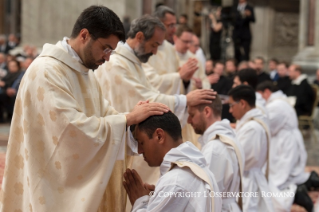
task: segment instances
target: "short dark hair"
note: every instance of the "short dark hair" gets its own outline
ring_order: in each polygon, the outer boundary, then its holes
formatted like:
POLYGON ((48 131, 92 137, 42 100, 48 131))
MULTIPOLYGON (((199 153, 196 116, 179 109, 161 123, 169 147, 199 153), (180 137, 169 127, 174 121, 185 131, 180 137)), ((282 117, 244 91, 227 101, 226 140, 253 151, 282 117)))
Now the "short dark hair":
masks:
POLYGON ((188 32, 193 33, 193 31, 188 25, 184 24, 180 25, 179 25, 176 30, 176 33, 175 33, 177 37, 180 37, 181 36, 183 32, 188 32))
POLYGON ((256 60, 257 59, 262 60, 263 63, 265 63, 265 61, 263 57, 259 56, 254 59, 256 60))
POLYGON ((276 65, 281 65, 282 64, 287 68, 289 68, 289 63, 286 61, 281 61, 276 65))
POLYGON ((221 117, 222 113, 222 102, 219 96, 217 94, 216 97, 211 103, 205 104, 201 104, 197 106, 198 110, 202 112, 206 106, 210 107, 213 111, 214 116, 217 117, 221 117))
POLYGON ((255 92, 251 86, 245 85, 240 85, 236 87, 231 89, 228 94, 231 97, 236 101, 245 100, 251 107, 255 107, 256 96, 255 92))
POLYGON ((181 14, 180 17, 184 17, 187 21, 188 19, 188 15, 186 14, 181 14))
POLYGON ((277 64, 280 62, 275 58, 272 58, 268 61, 270 62, 271 61, 277 64))
POLYGON ((167 13, 175 16, 175 14, 173 10, 171 8, 164 5, 160 5, 162 6, 157 7, 154 13, 153 12, 153 16, 158 18, 162 21, 165 21, 166 15, 167 13))
POLYGON ((257 91, 261 91, 263 92, 267 89, 268 89, 272 92, 276 92, 278 90, 277 88, 272 81, 265 81, 259 84, 258 85, 256 89, 257 91))
MULTIPOLYGON (((13 62, 17 65, 19 72, 21 68, 20 62, 18 60, 15 59, 11 60, 8 62, 8 66, 9 64, 9 63, 13 62)), ((9 70, 9 65, 8 68, 9 70)))
POLYGON ((221 61, 215 61, 213 64, 214 69, 215 68, 217 64, 226 65, 221 61))
POLYGON ((255 70, 250 68, 246 68, 248 69, 243 69, 238 72, 237 75, 242 83, 246 82, 255 90, 258 83, 258 76, 255 70))
POLYGON ((72 31, 71 38, 76 38, 79 34, 82 29, 87 29, 91 35, 93 40, 100 38, 106 38, 110 36, 110 35, 114 35, 118 37, 121 41, 125 42, 125 34, 124 27, 121 21, 117 15, 111 10, 104 6, 93 5, 87 8, 82 12, 78 18, 75 23, 72 31))
POLYGON ((232 58, 230 58, 226 60, 226 62, 230 62, 228 61, 232 62, 236 67, 237 63, 236 59, 232 58))
POLYGON ((162 114, 164 115, 159 115, 151 116, 136 126, 133 126, 134 129, 138 128, 140 132, 141 131, 145 132, 148 136, 151 139, 156 129, 160 128, 170 135, 173 139, 175 141, 179 140, 177 139, 182 139, 181 126, 179 121, 176 115, 169 111, 169 112, 162 114))
POLYGON ((300 65, 295 64, 291 64, 294 66, 295 71, 297 71, 301 73, 302 75, 303 71, 300 65))
POLYGON ((166 29, 164 25, 158 18, 148 15, 145 15, 132 21, 130 29, 127 36, 130 38, 135 38, 135 37, 138 32, 142 32, 144 34, 145 40, 146 41, 152 38, 154 34, 155 28, 157 27, 164 31, 166 31, 166 29))

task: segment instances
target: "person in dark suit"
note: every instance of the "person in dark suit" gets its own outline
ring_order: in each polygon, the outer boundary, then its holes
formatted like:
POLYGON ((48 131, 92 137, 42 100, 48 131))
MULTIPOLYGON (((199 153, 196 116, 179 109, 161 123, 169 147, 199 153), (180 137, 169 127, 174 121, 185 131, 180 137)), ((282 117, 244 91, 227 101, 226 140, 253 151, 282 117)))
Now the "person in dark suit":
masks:
POLYGON ((271 81, 270 75, 265 72, 264 72, 263 68, 264 70, 264 66, 265 60, 261 57, 256 57, 254 61, 255 63, 255 69, 257 73, 258 77, 258 84, 259 84, 265 81, 271 81))
POLYGON ((289 68, 289 76, 292 81, 292 84, 288 92, 288 96, 295 96, 296 98, 295 108, 298 117, 302 115, 311 115, 312 111, 313 103, 315 99, 314 92, 307 80, 307 75, 303 74, 303 72, 300 66, 298 65, 292 64, 289 68))
POLYGON ((8 54, 8 53, 10 49, 10 47, 8 45, 7 40, 5 35, 0 35, 0 53, 8 54))
POLYGON ((319 68, 316 72, 316 78, 313 83, 317 85, 318 87, 319 85, 319 68))
POLYGON ((288 67, 289 67, 288 63, 284 62, 279 62, 277 66, 277 70, 279 77, 275 84, 279 90, 280 90, 287 95, 291 86, 291 81, 288 75, 288 67))
POLYGON ((279 76, 277 70, 277 66, 279 62, 276 58, 272 58, 271 60, 270 58, 268 65, 270 73, 270 77, 272 81, 276 82, 279 78, 279 76))
POLYGON ((250 28, 250 23, 251 23, 255 22, 255 18, 254 11, 252 6, 248 5, 246 0, 239 0, 239 2, 237 8, 234 8, 234 23, 233 36, 232 34, 234 45, 235 55, 236 61, 240 62, 244 60, 249 61, 250 57, 250 49, 252 38, 252 36, 250 28))

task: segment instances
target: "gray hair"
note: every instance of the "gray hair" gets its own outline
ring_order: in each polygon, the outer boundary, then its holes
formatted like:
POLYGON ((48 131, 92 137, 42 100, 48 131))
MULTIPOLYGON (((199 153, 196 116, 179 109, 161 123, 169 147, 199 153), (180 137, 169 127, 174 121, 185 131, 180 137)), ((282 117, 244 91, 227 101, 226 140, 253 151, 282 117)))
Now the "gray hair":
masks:
POLYGON ((158 18, 162 21, 166 20, 165 19, 165 15, 168 13, 175 16, 175 14, 173 10, 169 7, 165 6, 160 6, 160 8, 159 6, 153 14, 153 16, 158 18))
POLYGON ((144 35, 146 41, 152 38, 153 35, 156 27, 160 28, 161 30, 166 31, 166 29, 164 25, 158 18, 148 15, 145 15, 132 21, 130 29, 127 35, 129 39, 130 38, 135 38, 135 37, 138 32, 142 32, 144 35))

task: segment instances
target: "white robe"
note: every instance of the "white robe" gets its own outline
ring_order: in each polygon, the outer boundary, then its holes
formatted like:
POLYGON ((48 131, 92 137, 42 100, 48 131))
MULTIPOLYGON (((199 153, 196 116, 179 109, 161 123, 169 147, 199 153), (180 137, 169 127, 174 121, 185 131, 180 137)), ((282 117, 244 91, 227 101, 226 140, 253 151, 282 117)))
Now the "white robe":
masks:
MULTIPOLYGON (((147 195, 136 200, 132 210, 134 212, 158 211, 191 212, 211 212, 211 198, 209 195, 203 196, 211 191, 209 185, 199 178, 189 169, 176 166, 171 170, 169 171, 172 162, 181 161, 188 161, 196 164, 204 169, 210 179, 214 192, 219 192, 218 187, 213 173, 209 170, 208 165, 202 153, 190 142, 181 143, 178 147, 172 149, 166 154, 160 167, 161 176, 155 188, 154 195, 151 197, 147 195), (167 194, 171 192, 178 194, 177 192, 182 192, 179 194, 186 194, 186 192, 191 192, 188 194, 197 194, 201 196, 194 197, 170 196, 164 197, 164 194, 167 194)), ((221 198, 215 196, 214 199, 215 212, 221 212, 222 202, 221 198)))
POLYGON ((266 132, 262 126, 254 120, 249 120, 252 118, 256 118, 262 121, 268 126, 268 122, 266 118, 259 109, 254 108, 247 112, 241 119, 237 121, 236 130, 237 138, 241 143, 245 153, 245 169, 243 179, 243 192, 258 192, 258 197, 243 197, 243 211, 247 212, 266 211, 274 211, 272 202, 271 198, 266 197, 262 195, 262 192, 269 192, 269 186, 265 176, 262 170, 263 166, 266 164, 267 154, 267 137, 266 132))
MULTIPOLYGON (((182 125, 187 120, 186 101, 186 95, 170 95, 162 94, 151 85, 145 75, 141 62, 135 55, 132 49, 126 44, 118 43, 115 54, 110 56, 109 62, 103 64, 95 71, 95 75, 101 86, 104 97, 120 112, 132 111, 137 102, 148 100, 151 102, 159 102, 167 105, 171 111, 175 113, 181 122, 182 125)), ((142 157, 134 157, 131 165, 131 161, 128 157, 125 166, 127 166, 135 169, 140 173, 143 180, 152 184, 156 183, 160 175, 159 168, 149 167, 142 157)), ((118 182, 116 186, 115 184, 113 190, 120 189, 120 192, 125 194, 124 188, 121 184, 121 178, 117 176, 118 182)), ((116 204, 120 205, 125 205, 125 203, 126 195, 117 195, 115 200, 124 199, 116 204)), ((120 171, 123 173, 127 167, 119 167, 120 171)), ((119 166, 115 166, 116 169, 119 166)))
POLYGON ((6 159, 6 167, 2 186, 1 211, 97 211, 110 178, 123 138, 126 133, 126 116, 119 113, 104 100, 100 87, 92 71, 88 69, 66 52, 60 41, 56 45, 45 44, 41 55, 37 57, 28 69, 21 82, 15 105, 11 126, 6 159))
POLYGON ((182 81, 178 72, 179 66, 179 60, 174 47, 172 44, 165 40, 161 43, 163 44, 159 46, 156 54, 151 56, 146 64, 142 64, 145 74, 149 81, 151 85, 162 93, 172 95, 176 94, 180 94, 180 88, 182 81))
MULTIPOLYGON (((230 126, 230 122, 225 119, 224 120, 216 122, 209 127, 199 139, 199 141, 202 146, 201 152, 203 153, 208 164, 210 171, 212 171, 214 175, 220 191, 223 192, 239 192, 240 178, 239 165, 236 153, 233 147, 222 142, 218 139, 210 140, 217 134, 225 136, 231 139, 235 143, 239 150, 241 154, 243 159, 242 164, 244 164, 244 151, 241 145, 237 139, 234 131, 230 126)), ((239 212, 241 211, 236 201, 236 197, 223 197, 222 200, 223 203, 222 208, 222 212, 239 212)))
MULTIPOLYGON (((309 173, 304 173, 307 159, 307 153, 305 149, 303 138, 298 127, 298 121, 296 113, 293 107, 288 102, 286 95, 282 91, 278 91, 271 94, 270 98, 268 99, 266 107, 269 114, 269 125, 272 138, 270 152, 270 165, 269 180, 273 186, 270 187, 272 192, 295 192, 296 189, 296 185, 304 183, 309 177, 309 173)), ((273 198, 275 209, 279 211, 285 211, 289 212, 294 199, 295 198, 288 195, 284 198, 273 198)))
POLYGON ((255 95, 256 93, 256 100, 255 104, 256 108, 260 110, 262 113, 263 114, 267 117, 268 117, 268 112, 266 106, 266 101, 262 96, 260 93, 256 92, 255 95))

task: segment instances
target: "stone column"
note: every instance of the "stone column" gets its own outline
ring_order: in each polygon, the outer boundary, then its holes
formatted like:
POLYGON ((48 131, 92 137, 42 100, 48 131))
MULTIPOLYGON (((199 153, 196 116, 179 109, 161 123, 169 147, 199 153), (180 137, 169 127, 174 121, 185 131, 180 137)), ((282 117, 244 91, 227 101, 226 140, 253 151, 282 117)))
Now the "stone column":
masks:
POLYGON ((5 22, 4 24, 5 16, 5 0, 0 0, 0 34, 6 33, 5 32, 5 22))
POLYGON ((300 28, 299 33, 299 51, 293 60, 293 62, 302 66, 304 70, 311 74, 315 72, 315 71, 319 66, 319 1, 307 0, 300 0, 300 15, 299 24, 300 28), (311 21, 312 18, 315 21, 311 21), (313 17, 310 16, 313 15, 313 17))

